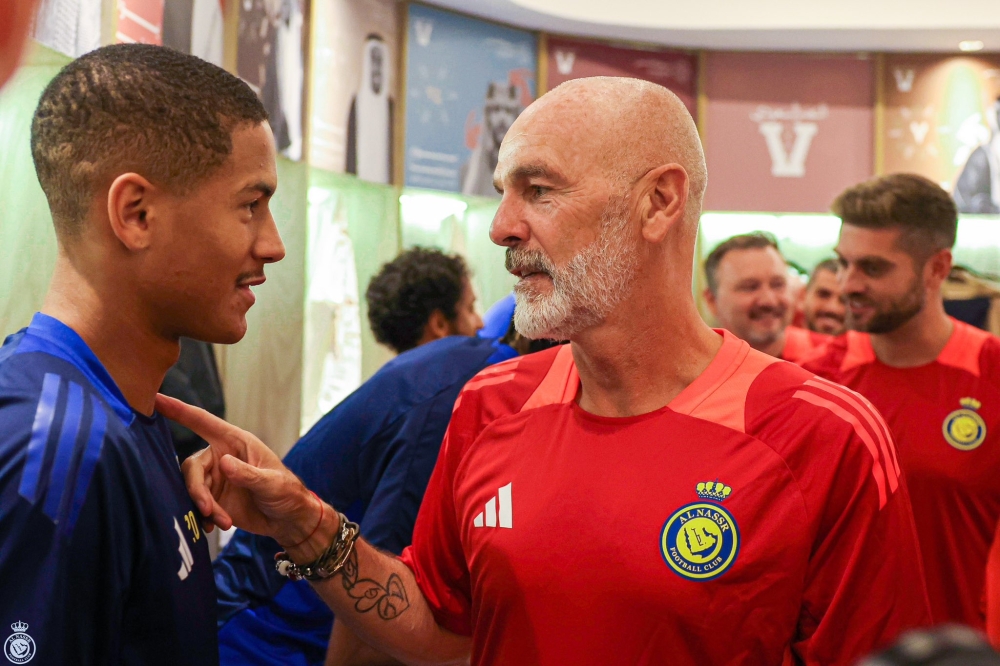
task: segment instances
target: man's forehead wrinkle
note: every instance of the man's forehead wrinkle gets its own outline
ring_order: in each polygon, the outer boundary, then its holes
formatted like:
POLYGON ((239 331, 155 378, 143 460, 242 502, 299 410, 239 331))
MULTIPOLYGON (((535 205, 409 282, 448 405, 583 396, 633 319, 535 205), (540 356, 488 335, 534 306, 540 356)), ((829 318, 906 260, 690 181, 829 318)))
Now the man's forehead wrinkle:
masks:
POLYGON ((706 183, 704 158, 697 132, 687 109, 677 97, 661 86, 634 79, 606 77, 593 77, 573 80, 560 85, 541 98, 539 108, 533 109, 536 122, 543 120, 551 123, 556 133, 568 135, 578 152, 585 150, 599 156, 599 163, 604 170, 618 178, 632 182, 656 166, 677 162, 688 172, 692 193, 699 202, 706 183))

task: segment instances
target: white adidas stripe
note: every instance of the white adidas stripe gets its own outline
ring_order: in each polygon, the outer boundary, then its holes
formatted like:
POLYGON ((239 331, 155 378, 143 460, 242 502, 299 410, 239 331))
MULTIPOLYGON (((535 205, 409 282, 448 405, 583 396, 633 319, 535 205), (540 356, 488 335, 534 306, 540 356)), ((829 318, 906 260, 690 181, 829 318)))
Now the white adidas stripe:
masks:
POLYGON ((474 517, 474 527, 491 527, 512 528, 512 496, 511 492, 512 482, 498 489, 498 496, 493 497, 486 503, 485 510, 474 517), (497 506, 499 503, 499 511, 497 506))

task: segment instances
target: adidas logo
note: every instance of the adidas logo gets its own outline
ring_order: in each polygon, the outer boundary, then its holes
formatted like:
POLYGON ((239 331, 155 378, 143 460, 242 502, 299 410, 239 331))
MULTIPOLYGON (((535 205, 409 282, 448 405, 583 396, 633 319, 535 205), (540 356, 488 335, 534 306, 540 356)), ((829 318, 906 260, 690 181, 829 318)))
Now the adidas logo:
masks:
POLYGON ((186 580, 193 567, 194 562, 192 553, 183 532, 180 527, 176 517, 174 519, 174 526, 179 538, 179 546, 178 551, 182 560, 181 565, 177 573, 180 580, 186 580))
POLYGON ((512 528, 512 506, 511 491, 512 483, 508 484, 498 489, 498 495, 492 498, 486 503, 485 510, 476 515, 474 519, 474 528, 491 527, 512 528))

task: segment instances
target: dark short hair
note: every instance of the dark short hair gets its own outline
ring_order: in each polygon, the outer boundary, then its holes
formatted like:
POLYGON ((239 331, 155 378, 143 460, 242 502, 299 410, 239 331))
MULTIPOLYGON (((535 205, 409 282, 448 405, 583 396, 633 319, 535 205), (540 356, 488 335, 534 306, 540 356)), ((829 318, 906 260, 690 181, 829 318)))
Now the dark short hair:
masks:
POLYGON ((951 196, 937 184, 926 178, 913 174, 893 174, 872 179, 847 189, 836 198, 830 209, 846 224, 871 229, 897 228, 902 230, 901 247, 919 263, 926 261, 934 252, 954 246, 957 229, 957 208, 951 196))
POLYGON ((722 242, 711 251, 704 263, 705 276, 707 285, 712 294, 716 294, 718 285, 717 276, 718 267, 725 255, 730 252, 736 250, 762 249, 770 247, 781 253, 777 241, 772 234, 762 231, 756 231, 746 234, 736 235, 722 242))
POLYGON ((811 287, 819 273, 824 271, 828 271, 836 274, 839 269, 839 264, 837 260, 833 258, 829 258, 822 261, 817 264, 810 275, 809 280, 807 284, 807 288, 811 287))
POLYGON ((243 123, 258 124, 267 120, 267 111, 247 83, 204 60, 163 47, 141 44, 117 44, 96 49, 66 65, 44 89, 34 115, 31 130, 31 149, 38 179, 47 197, 58 235, 65 237, 79 232, 98 186, 121 173, 133 171, 174 192, 184 193, 224 163, 232 151, 231 132, 243 123))
POLYGON ((469 277, 468 270, 463 259, 457 255, 447 255, 438 250, 417 247, 406 251, 382 267, 369 283, 366 293, 369 323, 376 340, 391 347, 400 353, 415 347, 423 335, 424 329, 433 312, 439 309, 449 322, 456 318, 456 308, 469 277))

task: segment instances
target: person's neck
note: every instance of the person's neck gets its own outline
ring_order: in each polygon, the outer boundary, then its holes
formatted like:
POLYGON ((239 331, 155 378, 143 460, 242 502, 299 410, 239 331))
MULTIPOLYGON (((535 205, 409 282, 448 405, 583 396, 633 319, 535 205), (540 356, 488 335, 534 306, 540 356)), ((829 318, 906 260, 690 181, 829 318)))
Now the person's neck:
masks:
POLYGON ((786 329, 783 329, 775 338, 773 341, 760 347, 752 345, 756 350, 764 353, 776 358, 781 358, 786 342, 786 329))
POLYGON ((580 408, 599 416, 624 417, 648 413, 666 406, 706 369, 721 347, 723 339, 708 327, 697 313, 693 301, 670 302, 668 294, 662 294, 658 304, 647 298, 635 298, 622 305, 602 324, 575 337, 572 346, 575 363, 581 379, 580 408))
POLYGON ((922 310, 907 322, 891 333, 871 334, 871 344, 877 358, 883 363, 891 367, 902 368, 916 367, 931 363, 938 357, 948 342, 954 330, 954 323, 945 313, 942 299, 938 296, 933 298, 928 298, 922 310))
POLYGON ((74 267, 66 256, 61 253, 41 312, 60 321, 78 334, 100 361, 133 409, 147 416, 153 414, 156 394, 168 369, 175 363, 179 355, 179 342, 155 335, 139 313, 139 309, 130 295, 115 289, 114 284, 128 284, 128 282, 109 278, 102 281, 100 276, 85 276, 74 267))

